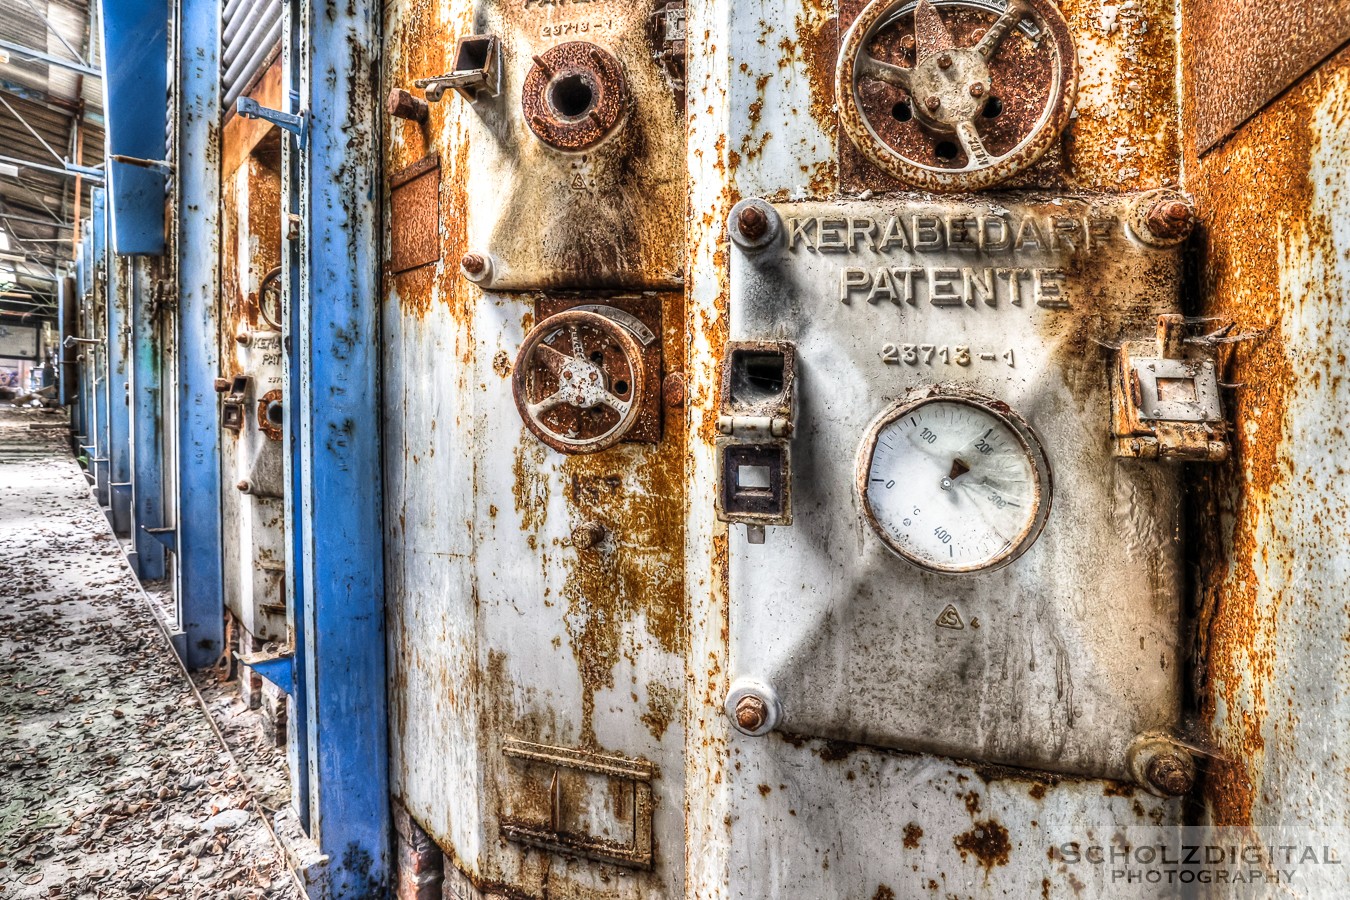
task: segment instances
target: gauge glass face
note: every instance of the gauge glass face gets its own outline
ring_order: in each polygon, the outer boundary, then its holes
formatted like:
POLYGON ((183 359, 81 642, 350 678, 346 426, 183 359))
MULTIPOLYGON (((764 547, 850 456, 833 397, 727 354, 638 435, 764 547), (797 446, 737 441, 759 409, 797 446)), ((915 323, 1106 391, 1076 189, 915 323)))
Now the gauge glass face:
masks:
POLYGON ((872 526, 895 553, 923 568, 944 572, 971 572, 997 567, 1017 557, 1037 536, 1050 496, 1045 460, 1029 429, 1016 429, 1009 419, 994 410, 968 400, 934 399, 900 407, 874 426, 864 447, 866 466, 862 487, 872 526))

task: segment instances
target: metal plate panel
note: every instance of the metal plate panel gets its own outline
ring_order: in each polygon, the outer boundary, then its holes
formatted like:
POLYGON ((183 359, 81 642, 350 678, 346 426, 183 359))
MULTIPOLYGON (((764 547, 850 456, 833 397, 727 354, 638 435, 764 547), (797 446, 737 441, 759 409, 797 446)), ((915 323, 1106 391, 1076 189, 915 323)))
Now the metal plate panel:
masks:
POLYGON ((783 238, 756 256, 732 249, 732 338, 796 341, 799 361, 799 425, 793 441, 794 525, 769 529, 767 544, 751 545, 740 527, 730 535, 732 675, 758 678, 777 690, 788 732, 1085 775, 1125 778, 1125 749, 1138 732, 1174 726, 1180 709, 1176 471, 1111 456, 1108 370, 1121 340, 1153 333, 1157 316, 1177 303, 1178 257, 1137 242, 1125 227, 1128 198, 1070 198, 1030 201, 999 197, 939 206, 905 200, 776 206, 784 220, 783 238), (890 554, 862 520, 852 488, 858 444, 874 415, 907 391, 936 384, 962 387, 1004 400, 1027 419, 1041 438, 1056 483, 1050 517, 1041 538, 1016 563, 1002 570, 961 576, 920 573, 890 554), (907 365, 906 345, 920 349, 907 365))
POLYGON ((1235 3, 1230 0, 1182 0, 1181 11, 1184 27, 1183 62, 1192 75, 1187 80, 1195 117, 1194 141, 1197 153, 1203 153, 1228 136, 1264 106, 1350 40, 1350 3, 1345 0, 1290 0, 1274 4, 1235 3))
POLYGON ((390 177, 390 245, 389 268, 396 273, 440 260, 441 249, 439 229, 440 219, 440 157, 433 154, 390 177))

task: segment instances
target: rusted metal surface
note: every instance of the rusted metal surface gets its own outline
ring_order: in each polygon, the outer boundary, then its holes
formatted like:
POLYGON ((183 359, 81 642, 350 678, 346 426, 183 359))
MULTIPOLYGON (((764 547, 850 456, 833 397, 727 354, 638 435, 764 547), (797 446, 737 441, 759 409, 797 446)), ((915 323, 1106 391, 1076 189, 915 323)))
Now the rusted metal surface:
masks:
MULTIPOLYGON (((741 197, 838 199, 842 145, 833 87, 840 27, 833 2, 736 5, 701 0, 688 6, 687 131, 667 72, 649 60, 663 49, 644 9, 609 4, 500 6, 401 0, 389 6, 384 72, 386 87, 449 71, 456 37, 487 31, 502 38, 502 94, 471 105, 450 97, 432 106, 427 122, 387 120, 386 165, 391 172, 435 151, 443 157, 442 263, 387 276, 385 287, 386 472, 395 791, 445 852, 445 885, 464 896, 676 897, 791 896, 807 888, 812 897, 1105 895, 1103 876, 1046 856, 1051 841, 1082 838, 1070 821, 1100 829, 1173 821, 1180 806, 1118 783, 1001 770, 791 734, 744 737, 722 709, 734 676, 728 636, 743 625, 745 597, 728 593, 729 536, 715 518, 720 371, 734 304, 725 222, 741 197), (564 457, 527 435, 509 391, 514 361, 525 336, 547 313, 535 297, 502 290, 551 285, 597 289, 655 281, 674 286, 676 272, 687 279, 683 295, 660 296, 663 368, 684 374, 684 405, 663 404, 664 434, 659 444, 621 443, 602 452, 564 457), (551 778, 523 785, 501 752, 507 739, 652 761, 653 869, 616 878, 614 869, 501 840, 502 811, 546 800, 551 778), (534 139, 516 105, 533 56, 569 39, 599 43, 621 60, 634 104, 629 118, 584 154, 561 153, 534 139), (487 277, 471 282, 457 264, 472 252, 487 277), (481 191, 488 178, 515 191, 481 191)), ((1109 24, 1101 5, 1073 0, 1063 5, 1081 59, 1080 116, 1021 184, 1087 190, 1141 189, 1176 183, 1172 7, 1158 0, 1132 5, 1109 24)), ((1085 331, 1054 334, 1081 383, 1105 391, 1108 356, 1085 331)), ((807 381, 838 377, 831 366, 804 369, 807 381)), ((785 324, 802 290, 781 291, 785 324)), ((834 398, 810 407, 815 417, 840 408, 834 398)))
POLYGON ((583 41, 571 41, 550 48, 533 59, 534 65, 526 75, 522 91, 521 109, 524 120, 537 138, 552 147, 569 151, 583 150, 599 142, 618 124, 630 102, 622 67, 613 55, 598 45, 583 41))
POLYGON ((1345 0, 1289 0, 1275 4, 1235 3, 1224 0, 1183 0, 1179 8, 1182 18, 1186 68, 1190 75, 1187 86, 1194 124, 1193 139, 1187 150, 1201 155, 1234 133, 1245 121, 1350 41, 1350 3, 1345 0))
MULTIPOLYGON (((1198 574, 1197 691, 1214 752, 1201 776, 1206 819, 1218 825, 1278 824, 1314 827, 1346 821, 1350 784, 1342 761, 1327 749, 1339 746, 1350 723, 1345 656, 1344 530, 1350 511, 1343 488, 1326 474, 1338 470, 1345 452, 1342 424, 1347 400, 1340 343, 1347 326, 1344 300, 1350 281, 1350 241, 1343 227, 1349 212, 1350 55, 1341 50, 1200 158, 1188 143, 1186 188, 1196 196, 1202 247, 1196 282, 1204 314, 1228 320, 1249 339, 1231 346, 1222 361, 1234 422, 1232 460, 1208 473, 1197 492, 1193 521, 1201 566, 1198 574)), ((1184 33, 1183 89, 1197 97, 1214 70, 1199 63, 1231 51, 1235 36, 1195 19, 1195 31, 1184 33)), ((1318 5, 1332 23, 1342 6, 1318 5)))
POLYGON ((1051 0, 1023 0, 1004 9, 956 4, 875 0, 862 10, 842 38, 836 87, 843 132, 871 163, 903 183, 934 190, 975 190, 999 183, 1031 166, 1060 139, 1074 102, 1077 63, 1067 23, 1051 0))
POLYGON ((440 224, 440 203, 441 169, 439 155, 433 153, 390 176, 390 237, 389 270, 397 273, 438 261, 441 257, 440 224))

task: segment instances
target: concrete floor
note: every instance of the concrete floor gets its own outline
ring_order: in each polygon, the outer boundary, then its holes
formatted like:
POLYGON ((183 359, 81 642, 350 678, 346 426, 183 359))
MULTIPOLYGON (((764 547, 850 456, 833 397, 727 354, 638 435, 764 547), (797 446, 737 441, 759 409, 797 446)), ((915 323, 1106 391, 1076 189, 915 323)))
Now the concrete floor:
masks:
POLYGON ((57 413, 0 408, 0 898, 297 898, 301 896, 253 794, 163 635, 59 430, 44 428, 64 421, 57 413))

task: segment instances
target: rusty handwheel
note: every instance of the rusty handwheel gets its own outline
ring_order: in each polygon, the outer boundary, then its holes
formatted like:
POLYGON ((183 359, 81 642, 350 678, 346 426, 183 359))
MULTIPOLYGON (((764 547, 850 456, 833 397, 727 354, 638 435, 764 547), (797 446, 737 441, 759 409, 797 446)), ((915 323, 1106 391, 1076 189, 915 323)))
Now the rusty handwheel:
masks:
POLYGON ((597 313, 573 309, 550 316, 529 332, 517 356, 511 381, 515 404, 527 428, 548 446, 565 453, 593 453, 615 446, 638 421, 645 382, 640 344, 624 327, 597 313))
POLYGON ((1076 93, 1076 56, 1067 23, 1053 0, 871 0, 843 38, 835 79, 843 128, 860 151, 885 172, 913 186, 936 191, 967 191, 990 187, 1032 166, 1056 141, 1068 122, 1076 93))

